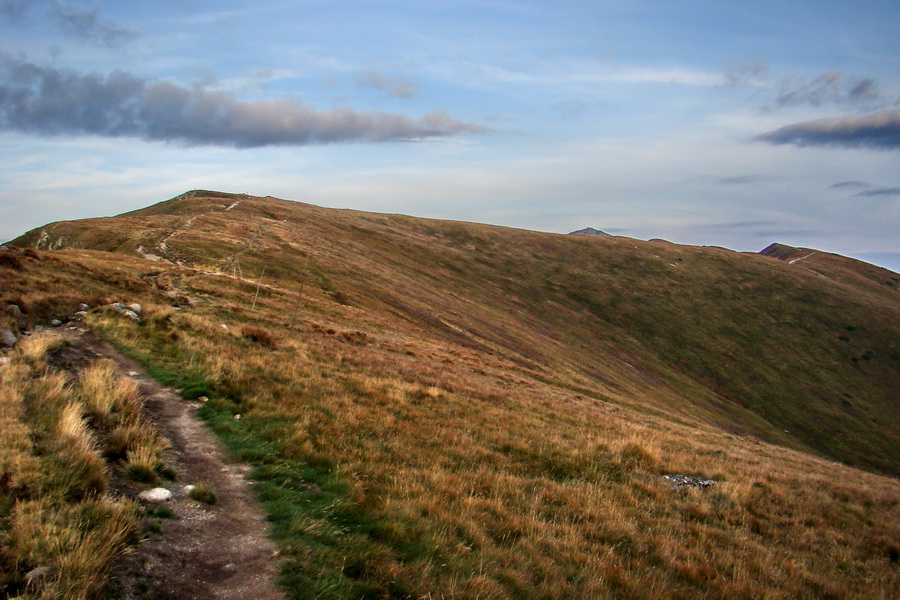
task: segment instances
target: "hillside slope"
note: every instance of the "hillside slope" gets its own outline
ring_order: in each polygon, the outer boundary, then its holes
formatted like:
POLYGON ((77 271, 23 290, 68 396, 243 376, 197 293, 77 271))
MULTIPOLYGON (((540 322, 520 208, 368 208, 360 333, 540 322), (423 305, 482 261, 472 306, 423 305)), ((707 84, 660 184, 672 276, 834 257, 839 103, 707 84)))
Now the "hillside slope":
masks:
POLYGON ((86 248, 146 256, 210 272, 255 279, 262 274, 265 285, 327 296, 390 324, 508 359, 527 373, 562 386, 658 414, 713 423, 727 431, 815 452, 853 465, 900 474, 900 433, 892 425, 900 416, 895 394, 900 382, 900 297, 887 270, 813 251, 797 250, 784 263, 714 248, 698 248, 620 238, 564 236, 478 225, 324 209, 282 200, 197 191, 120 217, 51 224, 21 237, 13 243, 36 248, 86 248))
MULTIPOLYGON (((21 237, 0 262, 3 301, 21 309, 0 313, 0 325, 21 333, 90 305, 83 322, 189 399, 209 398, 199 411, 237 460, 249 464, 279 548, 283 589, 295 599, 396 598, 492 599, 635 598, 894 598, 900 595, 900 480, 822 459, 825 454, 875 470, 896 473, 897 296, 888 286, 851 290, 824 275, 768 257, 623 239, 543 234, 505 228, 326 209, 268 198, 195 192, 120 217, 51 224, 21 237), (142 318, 134 321, 108 305, 115 301, 142 304, 142 318), (674 488, 672 481, 714 484, 674 488)), ((0 472, 0 492, 10 484, 0 472)))

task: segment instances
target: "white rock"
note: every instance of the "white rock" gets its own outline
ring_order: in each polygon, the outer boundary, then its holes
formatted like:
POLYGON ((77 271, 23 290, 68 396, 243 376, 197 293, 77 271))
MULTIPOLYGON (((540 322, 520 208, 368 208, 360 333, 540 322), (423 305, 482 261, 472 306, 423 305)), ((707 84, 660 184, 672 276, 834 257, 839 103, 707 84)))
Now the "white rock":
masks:
POLYGON ((126 305, 126 309, 127 308, 135 313, 139 315, 142 311, 142 307, 140 304, 136 303, 133 303, 126 305))
POLYGON ((141 492, 138 497, 142 501, 153 503, 158 503, 168 501, 172 496, 172 492, 166 488, 159 487, 141 492))
POLYGON ((81 311, 88 312, 86 311, 90 310, 90 306, 88 304, 84 303, 80 303, 78 306, 78 310, 81 311))
POLYGON ((73 316, 78 319, 84 319, 89 314, 85 311, 81 310, 76 312, 75 312, 73 316))
POLYGON ((62 321, 58 319, 53 319, 50 321, 50 325, 53 327, 57 327, 61 325, 62 325, 62 321))

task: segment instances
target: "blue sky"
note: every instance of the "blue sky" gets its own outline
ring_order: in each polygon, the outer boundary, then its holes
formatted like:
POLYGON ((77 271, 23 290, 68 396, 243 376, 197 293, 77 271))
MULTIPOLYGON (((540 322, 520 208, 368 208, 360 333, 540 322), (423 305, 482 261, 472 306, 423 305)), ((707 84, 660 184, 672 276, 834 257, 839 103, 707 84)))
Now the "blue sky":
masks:
POLYGON ((893 0, 848 2, 616 1, 274 1, 266 4, 220 0, 99 1, 63 0, 0 0, 0 239, 8 239, 49 221, 119 214, 198 188, 274 196, 327 206, 488 223, 563 233, 591 225, 619 235, 756 251, 775 241, 848 254, 900 270, 900 4, 893 0))

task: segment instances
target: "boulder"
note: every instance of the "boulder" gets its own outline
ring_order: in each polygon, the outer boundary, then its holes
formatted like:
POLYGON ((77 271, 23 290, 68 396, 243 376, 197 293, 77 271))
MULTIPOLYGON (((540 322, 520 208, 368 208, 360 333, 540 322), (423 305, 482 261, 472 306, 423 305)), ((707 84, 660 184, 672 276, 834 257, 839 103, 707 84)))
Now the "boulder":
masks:
POLYGON ((0 331, 0 345, 10 348, 16 345, 18 340, 14 333, 9 328, 5 328, 0 331))
POLYGON ((7 308, 7 312, 8 311, 14 315, 22 315, 22 311, 20 307, 18 305, 14 304, 8 304, 7 308))
POLYGON ((159 487, 141 492, 138 496, 139 500, 150 503, 159 503, 167 501, 172 498, 172 492, 166 488, 159 487))
POLYGON ((50 321, 50 325, 53 327, 59 327, 61 324, 62 326, 62 321, 58 319, 53 319, 50 321))
POLYGON ((110 306, 120 313, 134 321, 140 321, 140 317, 137 313, 126 306, 120 303, 114 303, 110 305, 110 306))
POLYGON ((80 303, 78 306, 78 311, 81 311, 86 312, 90 310, 90 306, 88 304, 84 303, 80 303))
POLYGON ((126 308, 130 310, 136 314, 140 315, 142 311, 142 307, 141 304, 137 303, 133 303, 126 305, 126 308))

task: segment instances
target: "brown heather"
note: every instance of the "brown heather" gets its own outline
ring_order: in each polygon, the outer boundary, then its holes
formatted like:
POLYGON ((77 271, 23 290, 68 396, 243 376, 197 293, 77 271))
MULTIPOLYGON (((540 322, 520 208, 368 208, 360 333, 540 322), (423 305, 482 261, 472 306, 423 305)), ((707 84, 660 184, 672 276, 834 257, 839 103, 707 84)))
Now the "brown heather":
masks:
MULTIPOLYGON (((70 249, 44 253, 11 276, 9 289, 45 318, 64 302, 48 298, 56 293, 139 301, 146 309, 141 324, 101 310, 89 315, 89 325, 192 395, 210 395, 202 412, 240 460, 251 462, 284 561, 283 584, 293 598, 898 598, 900 499, 897 411, 900 306, 896 289, 867 277, 853 278, 845 261, 839 278, 765 257, 616 238, 586 239, 466 224, 328 210, 270 199, 195 192, 118 218, 54 224, 43 229, 53 241, 65 235, 70 249), (672 489, 660 476, 667 473, 698 475, 718 481, 708 489, 672 489), (174 265, 134 256, 138 244, 149 251, 163 238, 174 265), (258 329, 278 342, 269 346, 246 333, 258 329)), ((1 433, 10 440, 3 482, 34 480, 21 424, 1 433)), ((47 391, 45 404, 64 411, 69 401, 50 372, 32 381, 47 391)), ((24 409, 13 401, 2 414, 15 421, 24 409)), ((872 276, 887 281, 894 275, 882 270, 872 276)), ((39 241, 37 231, 16 243, 39 241)))

